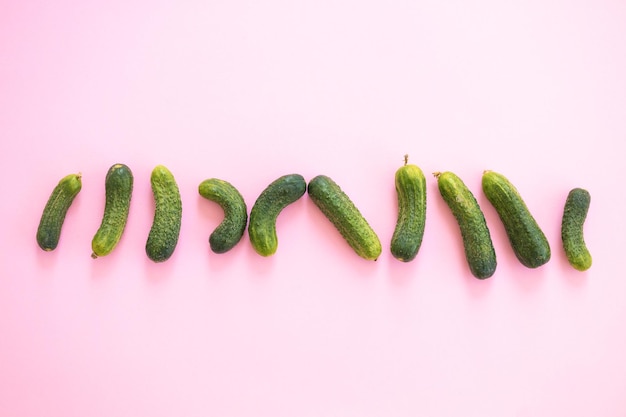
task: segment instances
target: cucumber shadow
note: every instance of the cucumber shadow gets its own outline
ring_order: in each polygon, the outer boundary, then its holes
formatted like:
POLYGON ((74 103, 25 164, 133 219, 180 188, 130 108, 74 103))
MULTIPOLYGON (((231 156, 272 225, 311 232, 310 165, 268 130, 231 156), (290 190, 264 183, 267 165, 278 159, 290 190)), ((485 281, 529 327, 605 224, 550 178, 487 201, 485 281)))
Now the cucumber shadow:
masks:
POLYGON ((146 255, 144 253, 144 276, 147 281, 152 284, 159 284, 169 279, 175 272, 177 268, 179 251, 175 249, 174 252, 169 259, 161 262, 156 262, 152 260, 146 255))
POLYGON ((55 251, 45 251, 35 244, 33 249, 36 253, 36 257, 38 266, 43 270, 53 269, 58 262, 58 253, 55 251))

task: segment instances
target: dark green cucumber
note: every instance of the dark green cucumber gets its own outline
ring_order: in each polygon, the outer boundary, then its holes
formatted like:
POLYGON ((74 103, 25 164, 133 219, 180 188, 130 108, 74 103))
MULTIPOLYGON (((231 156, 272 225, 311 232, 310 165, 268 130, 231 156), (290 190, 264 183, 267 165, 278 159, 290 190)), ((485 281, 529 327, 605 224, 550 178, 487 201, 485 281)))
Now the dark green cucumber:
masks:
POLYGON ((37 231, 36 238, 37 242, 41 249, 48 251, 54 250, 58 244, 63 224, 68 210, 75 198, 82 188, 81 173, 77 174, 70 174, 62 178, 54 188, 44 208, 37 231))
POLYGON ((400 261, 409 262, 415 258, 422 243, 425 226, 426 206, 426 180, 422 171, 418 166, 408 163, 408 154, 405 158, 405 164, 395 172, 395 186, 398 204, 398 214, 395 228, 391 239, 390 250, 393 256, 400 261))
POLYGON ((348 196, 329 176, 320 175, 313 178, 308 185, 308 194, 314 203, 330 221, 356 253, 363 258, 369 260, 376 260, 382 252, 382 247, 378 236, 348 196))
POLYGON ((489 230, 482 211, 474 195, 459 177, 450 171, 441 173, 434 173, 438 183, 438 188, 442 197, 452 212, 460 228, 466 259, 473 276, 480 279, 490 278, 495 272, 497 265, 496 255, 489 230))
POLYGON ((182 202, 178 186, 172 173, 164 165, 158 165, 153 170, 151 174, 151 185, 155 202, 155 208, 153 222, 146 244, 146 252, 149 258, 155 262, 163 262, 170 258, 176 247, 180 233, 182 213, 182 202))
POLYGON ((103 217, 100 226, 92 240, 92 258, 95 258, 108 255, 116 246, 120 240, 126 225, 129 212, 131 198, 133 187, 133 175, 129 167, 123 164, 114 164, 108 171, 105 178, 105 204, 103 217))
POLYGON ((567 259, 571 266, 580 271, 584 271, 590 268, 592 264, 592 257, 586 245, 584 238, 583 228, 587 215, 590 204, 590 194, 587 190, 580 188, 574 188, 569 193, 566 199, 562 220, 561 230, 561 234, 563 246, 567 259))
POLYGON ((306 182, 302 176, 298 174, 289 174, 280 177, 267 186, 261 193, 256 200, 250 212, 248 230, 251 243, 256 252, 263 256, 268 256, 272 255, 276 252, 278 245, 276 226, 277 217, 284 208, 293 203, 303 196, 306 190, 306 182))
POLYGON ((547 239, 516 188, 506 177, 501 174, 488 170, 483 173, 482 180, 482 188, 484 193, 497 212, 502 222, 515 255, 523 265, 529 268, 536 268, 543 265, 549 261, 551 256, 551 250, 547 239))
POLYGON ((225 253, 234 247, 241 239, 246 229, 248 217, 247 212, 247 207, 243 197, 237 189, 230 183, 221 179, 211 178, 201 182, 198 189, 200 195, 205 198, 218 204, 224 212, 224 217, 222 221, 209 236, 209 242, 211 250, 216 253, 225 253))

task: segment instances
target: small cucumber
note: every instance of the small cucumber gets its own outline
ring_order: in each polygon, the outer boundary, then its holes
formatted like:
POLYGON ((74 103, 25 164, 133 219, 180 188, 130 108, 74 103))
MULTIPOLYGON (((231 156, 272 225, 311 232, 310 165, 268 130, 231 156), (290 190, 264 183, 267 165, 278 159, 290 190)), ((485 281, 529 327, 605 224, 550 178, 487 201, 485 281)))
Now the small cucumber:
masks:
POLYGON ((495 272, 497 265, 496 256, 489 230, 482 211, 476 199, 470 190, 458 176, 451 172, 437 173, 433 174, 437 178, 438 188, 443 199, 451 210, 459 225, 464 247, 466 259, 472 274, 475 278, 484 279, 491 277, 495 272))
POLYGON ((488 170, 483 173, 482 180, 482 189, 487 198, 496 210, 502 222, 515 255, 523 265, 529 268, 536 268, 548 262, 551 256, 550 246, 545 235, 530 212, 518 191, 508 179, 501 174, 488 170))
POLYGON ((398 204, 398 215, 396 225, 391 240, 390 249, 393 256, 400 261, 407 262, 411 261, 416 257, 422 242, 425 227, 426 205, 426 180, 422 171, 418 166, 408 163, 408 155, 405 155, 405 164, 395 172, 395 186, 398 204))
POLYGON ((308 193, 313 202, 330 221, 357 254, 367 260, 376 260, 382 252, 382 247, 378 236, 348 196, 329 176, 320 175, 313 178, 308 185, 308 193))
POLYGON ((241 239, 246 229, 248 217, 247 212, 247 208, 243 197, 240 193, 233 185, 226 181, 212 177, 201 182, 198 189, 200 195, 205 198, 218 204, 224 210, 224 217, 222 221, 209 236, 209 242, 211 250, 215 253, 225 253, 234 247, 241 239))
POLYGON ((263 256, 268 256, 272 255, 276 252, 278 245, 276 226, 277 217, 284 208, 293 203, 303 196, 306 190, 306 182, 302 176, 298 174, 289 174, 280 177, 267 186, 261 193, 256 200, 250 212, 248 230, 251 243, 256 252, 263 256))
POLYGON ((590 268, 592 264, 592 257, 585 243, 583 229, 590 204, 590 194, 587 190, 580 188, 574 188, 569 193, 566 199, 562 220, 561 231, 562 242, 565 253, 569 263, 576 269, 580 271, 584 271, 590 268))
POLYGON ((155 262, 163 262, 170 258, 174 251, 178 241, 181 226, 182 208, 182 202, 178 186, 172 173, 164 165, 157 165, 153 170, 151 174, 151 187, 153 192, 155 203, 155 208, 153 222, 146 244, 146 252, 149 258, 155 262))
POLYGON ((106 193, 104 212, 100 227, 97 231, 92 240, 92 258, 108 255, 116 246, 121 238, 127 222, 133 186, 133 175, 129 167, 123 164, 115 164, 109 168, 105 178, 105 195, 106 193))
POLYGON ((82 188, 81 173, 77 174, 70 174, 62 178, 54 188, 45 206, 41 217, 36 236, 37 242, 41 249, 48 251, 52 251, 57 247, 60 237, 62 227, 68 210, 75 198, 82 188))

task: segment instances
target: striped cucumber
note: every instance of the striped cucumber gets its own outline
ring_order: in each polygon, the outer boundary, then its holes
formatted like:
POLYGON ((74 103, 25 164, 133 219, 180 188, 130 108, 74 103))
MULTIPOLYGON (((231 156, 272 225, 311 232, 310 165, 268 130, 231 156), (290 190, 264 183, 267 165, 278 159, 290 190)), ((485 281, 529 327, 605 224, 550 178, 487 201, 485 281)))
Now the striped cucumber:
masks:
POLYGON ((470 190, 458 176, 451 172, 433 173, 437 179, 438 187, 441 195, 456 219, 460 229, 466 259, 471 272, 476 278, 483 279, 491 277, 495 272, 497 265, 496 256, 489 230, 482 211, 476 199, 470 190))
POLYGON ((96 259, 97 257, 106 256, 115 248, 120 240, 126 225, 129 211, 133 187, 133 175, 129 167, 123 164, 114 164, 108 171, 105 178, 105 205, 103 217, 100 226, 92 240, 92 258, 96 259))
POLYGON ((276 226, 276 221, 278 216, 282 210, 302 197, 306 191, 306 183, 303 177, 298 174, 289 174, 280 177, 268 185, 261 193, 256 200, 250 212, 248 229, 250 241, 255 251, 262 256, 268 256, 272 255, 276 252, 278 245, 278 240, 276 226))
POLYGON ((54 188, 44 208, 37 231, 36 238, 38 244, 40 248, 46 251, 52 251, 58 246, 62 228, 67 212, 75 198, 82 188, 82 184, 81 173, 77 174, 70 174, 62 178, 54 188))
POLYGON ((378 236, 346 193, 330 177, 323 175, 318 175, 311 180, 308 185, 308 194, 314 203, 335 227, 354 251, 361 257, 367 260, 376 260, 382 252, 382 247, 378 236))
POLYGON ((569 193, 566 199, 562 218, 561 235, 563 246, 567 259, 571 266, 580 271, 584 271, 590 268, 592 264, 592 257, 586 245, 584 238, 583 228, 587 215, 591 199, 590 194, 587 190, 580 188, 574 188, 569 193))
POLYGON ((218 204, 224 212, 224 218, 209 236, 209 243, 211 250, 215 253, 225 253, 234 247, 242 238, 246 228, 248 218, 246 205, 243 197, 240 193, 233 185, 226 181, 212 177, 201 182, 198 188, 199 194, 203 197, 218 204))
POLYGON ((146 244, 146 254, 153 262, 162 262, 168 260, 173 253, 177 245, 181 227, 182 209, 182 201, 177 183, 173 175, 168 168, 162 165, 157 165, 153 170, 151 174, 151 186, 153 193, 155 204, 155 208, 153 221, 146 244))
POLYGON ((391 240, 390 249, 393 256, 400 261, 407 262, 411 261, 416 257, 422 242, 425 227, 426 211, 426 180, 422 171, 418 166, 408 163, 408 155, 405 155, 405 164, 395 172, 395 184, 398 206, 398 214, 395 228, 391 240))
POLYGON ((502 174, 487 170, 482 175, 482 189, 487 198, 496 210, 502 222, 515 255, 523 265, 529 268, 536 268, 543 265, 549 261, 551 256, 551 250, 547 238, 541 229, 514 185, 502 174))

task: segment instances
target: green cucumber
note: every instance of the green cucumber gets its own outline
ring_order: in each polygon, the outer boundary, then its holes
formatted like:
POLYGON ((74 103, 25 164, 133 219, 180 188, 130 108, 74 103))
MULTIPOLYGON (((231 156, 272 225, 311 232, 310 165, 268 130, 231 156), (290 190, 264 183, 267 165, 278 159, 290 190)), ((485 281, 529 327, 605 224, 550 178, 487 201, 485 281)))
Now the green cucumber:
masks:
POLYGON ((100 226, 92 240, 92 253, 91 257, 95 259, 99 257, 108 255, 117 245, 120 240, 126 225, 129 212, 131 198, 133 187, 133 175, 129 167, 123 164, 115 164, 109 168, 105 178, 105 204, 103 217, 100 226))
POLYGON ((267 186, 261 193, 256 200, 250 212, 248 229, 250 241, 255 251, 262 256, 268 256, 272 255, 276 252, 278 245, 276 226, 277 217, 284 208, 293 203, 303 196, 306 190, 306 182, 302 176, 298 174, 289 174, 280 177, 267 186))
POLYGON ((405 155, 405 164, 395 172, 395 184, 398 206, 398 214, 395 228, 391 239, 390 250, 393 256, 400 261, 407 262, 411 261, 416 257, 422 242, 425 227, 426 205, 426 180, 422 171, 418 166, 408 163, 408 155, 405 155))
POLYGON ((506 177, 501 174, 488 170, 483 173, 482 180, 482 188, 484 193, 497 212, 502 222, 515 255, 522 264, 529 268, 536 268, 543 265, 549 261, 551 256, 551 250, 547 239, 516 188, 506 177))
POLYGON ((587 215, 590 204, 590 194, 587 190, 580 188, 574 188, 569 193, 566 199, 563 213, 561 229, 561 234, 563 246, 567 259, 571 266, 580 271, 584 271, 590 268, 592 264, 592 257, 586 245, 584 238, 583 228, 587 215))
POLYGON ((155 262, 162 262, 168 260, 173 253, 177 245, 181 227, 182 209, 182 202, 178 186, 172 173, 164 165, 157 165, 152 171, 150 180, 155 202, 155 208, 153 221, 146 244, 146 252, 148 257, 155 262))
POLYGON ((219 254, 227 252, 235 246, 241 239, 246 229, 248 217, 247 212, 247 207, 243 197, 240 193, 233 185, 226 181, 212 177, 201 182, 198 189, 200 195, 205 198, 218 204, 224 212, 224 217, 222 221, 209 236, 209 244, 212 251, 219 254))
POLYGON ((44 208, 36 234, 36 239, 39 247, 45 251, 53 251, 58 245, 63 224, 68 210, 75 198, 82 188, 81 173, 77 174, 70 174, 62 178, 54 188, 44 208))
POLYGON ((356 254, 367 260, 376 260, 382 252, 382 247, 378 236, 346 193, 329 176, 319 175, 310 180, 308 187, 308 194, 314 203, 336 228, 356 254))
POLYGON ((433 173, 437 179, 438 188, 442 197, 452 212, 458 223, 460 230, 467 262, 473 276, 479 279, 485 279, 491 277, 495 272, 497 265, 496 256, 491 237, 483 212, 473 194, 460 178, 452 172, 433 173))

